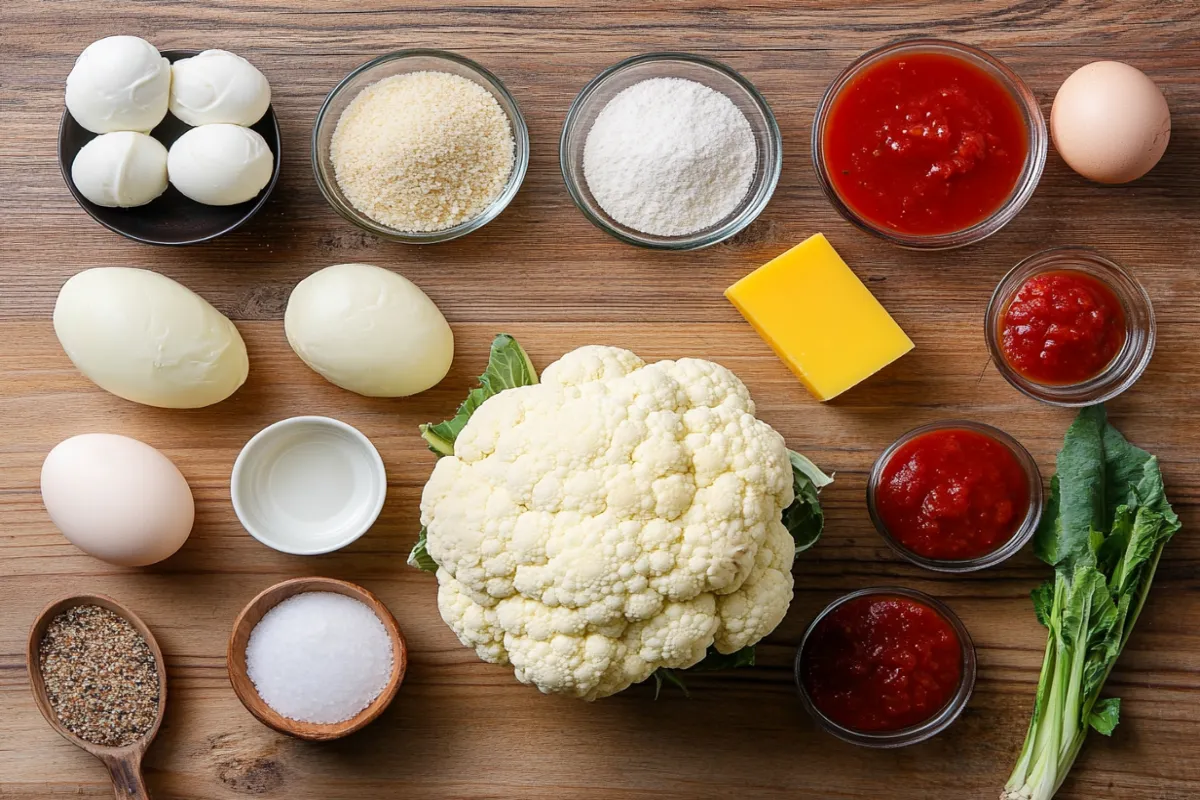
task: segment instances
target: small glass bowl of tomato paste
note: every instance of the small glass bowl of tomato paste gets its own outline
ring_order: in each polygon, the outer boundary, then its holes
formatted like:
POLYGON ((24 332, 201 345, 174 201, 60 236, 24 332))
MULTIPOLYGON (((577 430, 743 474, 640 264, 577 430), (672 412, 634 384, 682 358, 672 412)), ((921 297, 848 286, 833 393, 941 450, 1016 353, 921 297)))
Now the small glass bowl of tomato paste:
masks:
POLYGON ((1131 387, 1148 367, 1156 340, 1156 324, 1152 305, 1146 290, 1124 269, 1094 251, 1080 248, 1058 248, 1040 252, 1022 261, 1001 280, 991 298, 985 318, 985 335, 992 358, 1003 378, 1028 397, 1053 405, 1075 407, 1105 402, 1131 387))
POLYGON ((1047 127, 1035 95, 1014 71, 983 50, 947 40, 921 38, 898 41, 867 52, 847 67, 828 87, 815 114, 812 136, 812 156, 818 181, 831 203, 853 225, 900 246, 915 249, 947 249, 975 243, 997 232, 1018 214, 1033 194, 1042 173, 1048 146, 1047 127))
POLYGON ((888 544, 900 555, 916 565, 940 572, 961 573, 979 570, 1002 562, 1020 550, 1031 539, 1040 521, 1043 499, 1042 480, 1034 458, 1016 440, 997 428, 974 422, 954 420, 921 426, 903 435, 877 459, 868 479, 867 506, 873 523, 888 544))
POLYGON ((944 604, 920 592, 899 587, 866 588, 843 596, 826 607, 807 628, 795 658, 795 678, 802 703, 820 727, 846 742, 876 748, 896 748, 927 740, 951 725, 964 710, 976 682, 976 653, 971 639, 960 619, 944 604))

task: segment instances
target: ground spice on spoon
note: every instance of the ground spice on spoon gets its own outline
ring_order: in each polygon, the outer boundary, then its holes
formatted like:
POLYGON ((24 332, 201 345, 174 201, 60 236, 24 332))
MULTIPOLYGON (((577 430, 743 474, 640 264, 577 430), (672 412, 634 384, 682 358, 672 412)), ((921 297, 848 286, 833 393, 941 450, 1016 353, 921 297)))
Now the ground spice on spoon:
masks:
POLYGON ((40 669, 50 704, 59 720, 71 733, 93 744, 112 747, 122 747, 138 741, 153 727, 158 711, 160 687, 154 654, 145 640, 130 622, 112 611, 95 605, 80 605, 62 612, 51 621, 39 645, 40 669))

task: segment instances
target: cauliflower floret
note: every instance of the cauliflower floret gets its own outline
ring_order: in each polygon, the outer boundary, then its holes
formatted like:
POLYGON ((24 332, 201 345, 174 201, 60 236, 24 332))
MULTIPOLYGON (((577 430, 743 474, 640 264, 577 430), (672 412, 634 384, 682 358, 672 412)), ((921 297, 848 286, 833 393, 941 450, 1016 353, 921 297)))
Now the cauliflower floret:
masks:
POLYGON ((480 406, 456 439, 454 456, 440 458, 423 492, 421 511, 429 555, 438 563, 439 608, 444 621, 487 662, 512 665, 517 678, 542 690, 591 700, 611 695, 649 677, 658 667, 687 668, 702 660, 710 644, 725 654, 757 642, 779 625, 791 602, 793 540, 779 518, 794 498, 791 466, 783 438, 758 418, 746 387, 726 368, 697 358, 646 364, 625 349, 592 346, 573 351, 545 370, 540 384, 503 391, 480 406))

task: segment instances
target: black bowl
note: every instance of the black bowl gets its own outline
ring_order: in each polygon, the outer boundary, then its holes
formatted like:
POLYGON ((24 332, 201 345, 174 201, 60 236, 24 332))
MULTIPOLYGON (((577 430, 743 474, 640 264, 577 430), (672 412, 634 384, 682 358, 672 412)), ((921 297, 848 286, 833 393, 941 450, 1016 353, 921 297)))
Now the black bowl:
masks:
MULTIPOLYGON (((212 206, 199 203, 186 197, 170 184, 162 195, 146 205, 132 208, 113 208, 96 205, 82 195, 71 178, 71 165, 80 149, 98 135, 82 128, 65 109, 59 130, 58 157, 64 180, 80 206, 102 225, 133 240, 154 245, 188 245, 207 241, 232 231, 244 224, 262 208, 275 186, 280 172, 281 140, 277 119, 271 106, 252 128, 262 136, 274 156, 274 169, 270 180, 255 198, 240 204, 225 206, 212 206)), ((191 127, 169 113, 150 134, 167 148, 191 127)), ((178 49, 160 51, 171 62, 197 55, 200 50, 178 49)))

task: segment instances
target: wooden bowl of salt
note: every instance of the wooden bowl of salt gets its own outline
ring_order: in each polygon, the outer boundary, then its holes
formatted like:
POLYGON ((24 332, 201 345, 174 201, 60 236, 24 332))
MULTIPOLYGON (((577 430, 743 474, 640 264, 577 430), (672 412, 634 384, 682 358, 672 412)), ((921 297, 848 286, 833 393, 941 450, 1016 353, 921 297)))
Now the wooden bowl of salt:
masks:
POLYGON ((266 589, 249 602, 236 619, 227 649, 227 667, 231 684, 240 701, 259 721, 278 732, 309 741, 327 741, 350 735, 377 719, 393 700, 407 670, 407 649, 404 635, 387 607, 368 590, 349 582, 321 577, 289 579, 266 589), (357 688, 346 683, 367 680, 357 697, 373 691, 367 684, 376 679, 382 688, 359 710, 352 710, 345 718, 328 721, 356 703, 345 695, 354 695, 357 688), (352 599, 373 612, 387 637, 383 640, 368 619, 351 604, 321 596, 328 593, 352 599), (292 601, 287 614, 267 615, 286 601, 292 601), (355 659, 362 655, 369 666, 364 670, 358 662, 349 663, 338 659, 355 659), (384 668, 383 649, 390 648, 390 665, 384 668), (308 616, 302 617, 296 603, 306 603, 308 616), (298 676, 299 683, 290 688, 287 675, 298 676), (329 639, 317 643, 318 652, 313 652, 314 637, 329 639), (266 617, 267 624, 257 637, 255 631, 266 617), (256 664, 266 662, 257 676, 256 664), (351 641, 344 638, 358 635, 362 638, 351 641), (264 697, 275 699, 275 708, 264 697), (329 697, 314 696, 319 691, 329 697))

